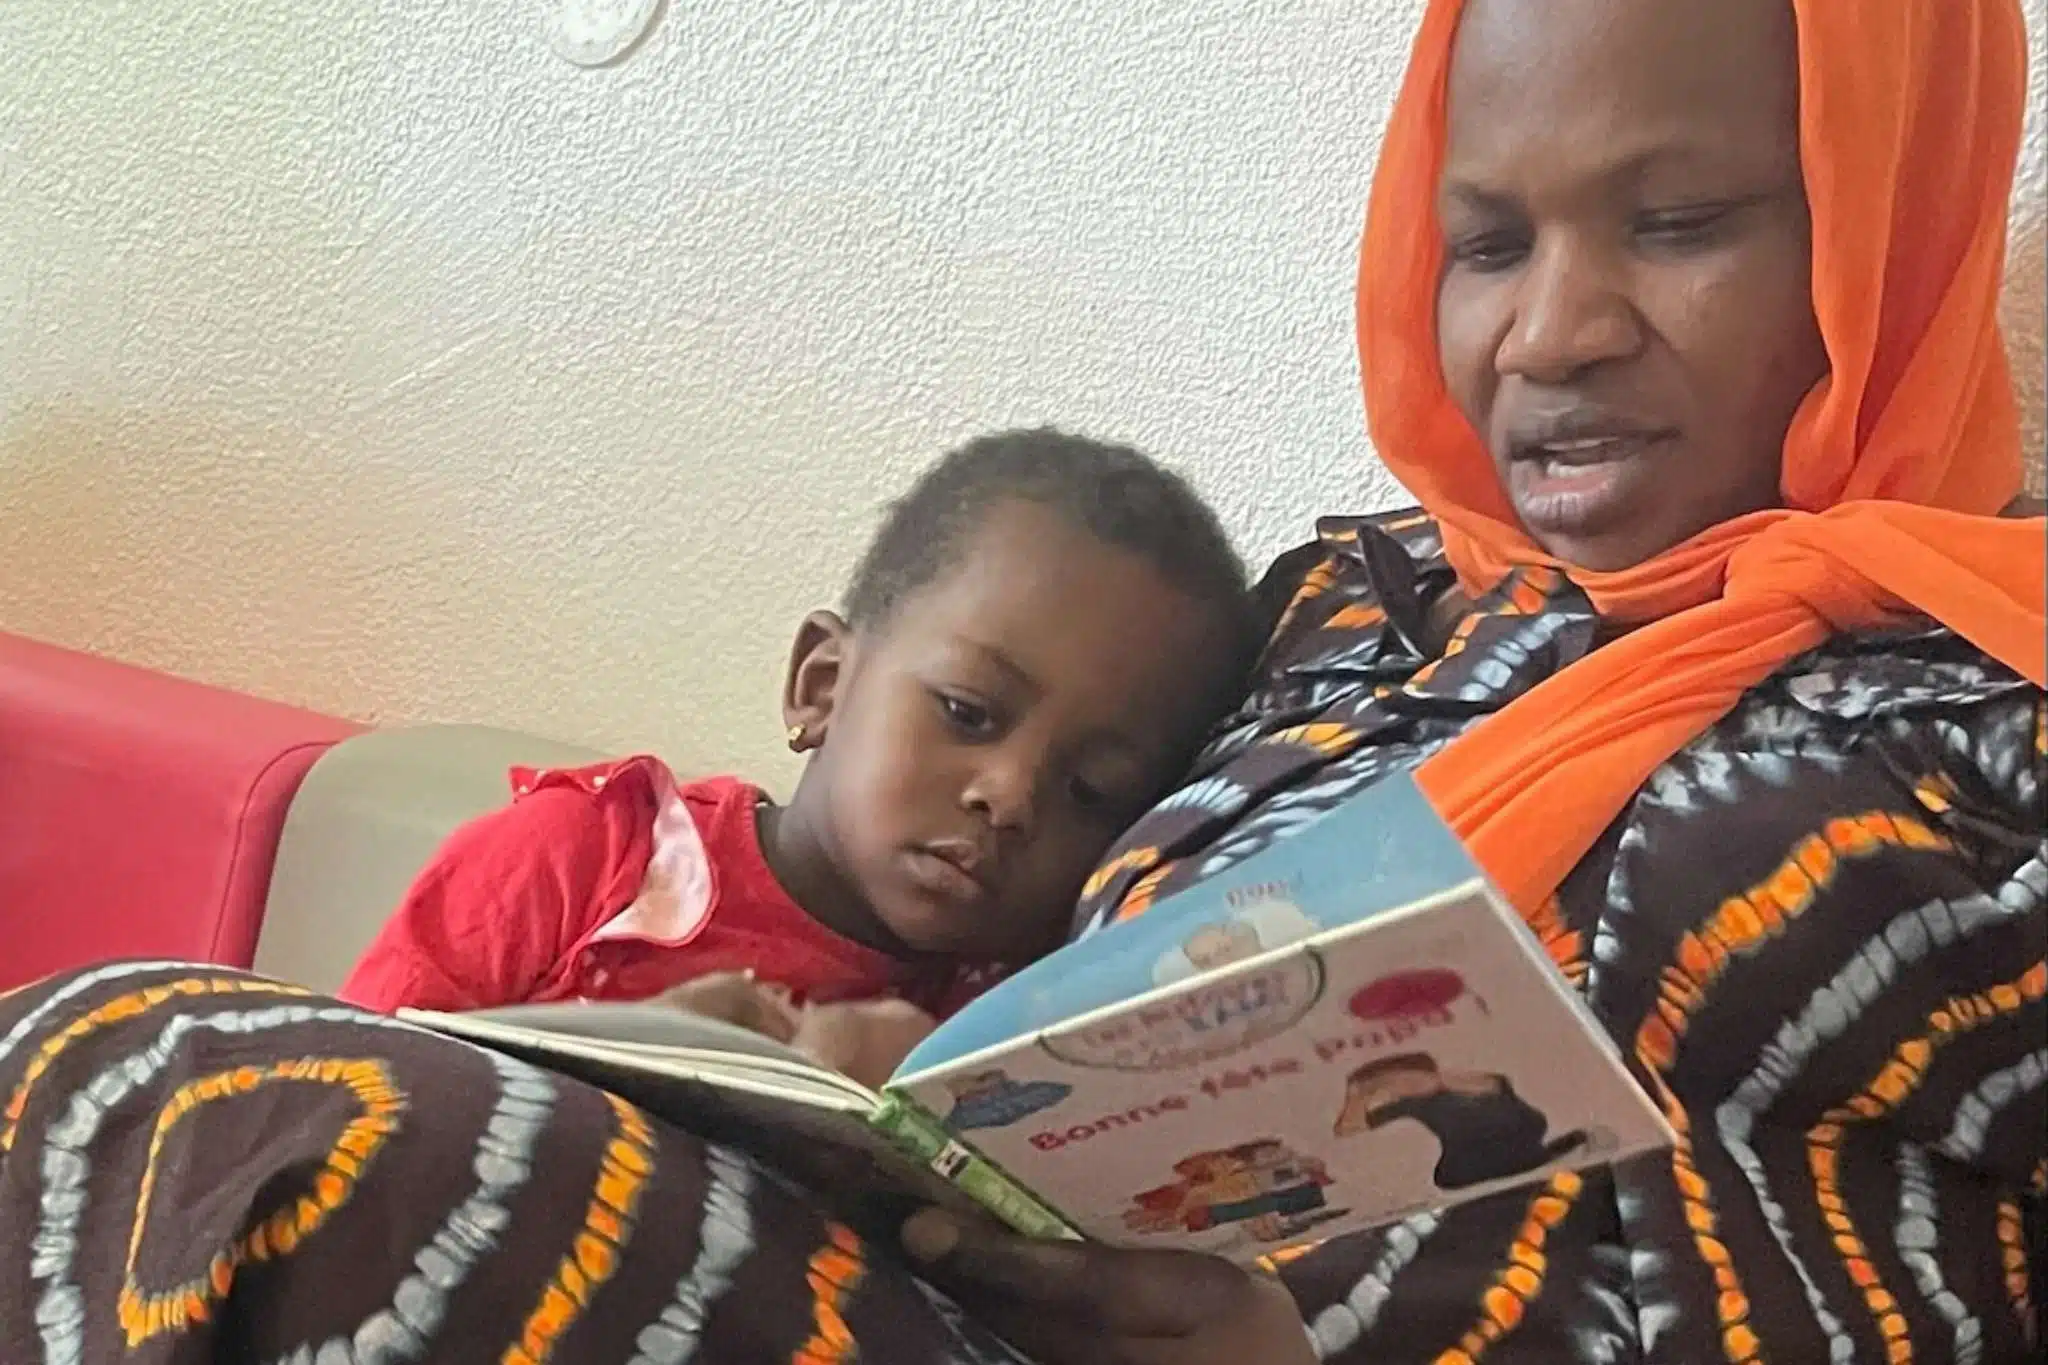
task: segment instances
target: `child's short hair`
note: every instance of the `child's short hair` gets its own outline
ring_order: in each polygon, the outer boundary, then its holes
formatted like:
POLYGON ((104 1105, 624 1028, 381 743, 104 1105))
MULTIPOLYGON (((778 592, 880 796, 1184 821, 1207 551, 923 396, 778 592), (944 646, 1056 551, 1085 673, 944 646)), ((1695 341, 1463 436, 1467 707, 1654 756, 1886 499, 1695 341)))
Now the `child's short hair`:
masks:
POLYGON ((844 602, 846 618, 858 629, 883 624, 905 599, 932 583, 951 568, 967 538, 995 506, 1010 500, 1028 501, 1058 513, 1102 541, 1141 557, 1182 591, 1216 611, 1232 640, 1231 681, 1234 686, 1248 668, 1257 646, 1253 608, 1243 564, 1215 516, 1183 479, 1138 451, 1041 427, 981 436, 950 452, 926 471, 891 508, 857 566, 844 602))

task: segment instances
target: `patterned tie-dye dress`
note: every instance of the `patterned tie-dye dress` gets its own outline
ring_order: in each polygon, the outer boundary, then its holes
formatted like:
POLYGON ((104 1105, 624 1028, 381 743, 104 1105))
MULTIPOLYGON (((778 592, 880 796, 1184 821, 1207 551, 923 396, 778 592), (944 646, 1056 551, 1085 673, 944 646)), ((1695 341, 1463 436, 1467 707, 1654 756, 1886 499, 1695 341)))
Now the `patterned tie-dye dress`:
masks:
MULTIPOLYGON (((1323 1356, 1341 1362, 1979 1362, 2035 1360, 2048 1124, 2048 802, 2042 693, 1944 631, 1840 640, 1789 665, 1652 776, 1533 924, 1683 1135, 1676 1152, 1328 1245, 1285 1268, 1323 1356)), ((1318 542, 1280 561, 1265 588, 1282 617, 1249 700, 1210 746, 1191 781, 1130 832, 1091 887, 1076 926, 1085 933, 1262 848, 1386 774, 1412 768, 1455 736, 1597 646, 1601 626, 1581 592, 1552 572, 1523 572, 1478 603, 1431 659, 1429 607, 1454 582, 1432 522, 1410 514, 1325 522, 1318 542)))
MULTIPOLYGON (((1793 664, 1655 774, 1534 925, 1685 1135, 1677 1152, 1327 1245, 1285 1268, 1324 1357, 1341 1362, 2007 1362, 2033 1359, 2048 1097, 2048 866, 2041 694, 1932 630, 1837 644, 1793 664)), ((0 997, 0 1365, 243 1361, 298 1365, 994 1363, 1016 1359, 869 1240, 751 1161, 582 1086, 270 982, 171 964, 115 964, 0 997)), ((1502 585, 1428 662, 1428 606, 1451 581, 1429 522, 1393 517, 1334 523, 1268 580, 1283 617, 1257 687, 1184 788, 1136 828, 1098 877, 1079 919, 1083 931, 1263 846, 1379 776, 1405 768, 1595 645, 1600 625, 1570 585, 1536 574, 1502 585)))
POLYGON ((841 1365, 851 1361, 989 1365, 1018 1359, 799 1191, 738 1154, 658 1124, 629 1104, 582 1085, 300 990, 240 974, 161 963, 115 963, 0 997, 0 1361, 7 1365, 212 1365, 548 1365, 841 1365))

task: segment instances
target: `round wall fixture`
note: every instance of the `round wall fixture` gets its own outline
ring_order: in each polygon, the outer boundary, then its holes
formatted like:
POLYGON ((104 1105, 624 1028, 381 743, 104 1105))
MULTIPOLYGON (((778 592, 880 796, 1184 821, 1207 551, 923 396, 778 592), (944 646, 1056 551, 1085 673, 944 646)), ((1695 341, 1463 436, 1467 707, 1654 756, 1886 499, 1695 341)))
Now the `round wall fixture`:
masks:
POLYGON ((664 0, 552 0, 552 11, 547 23, 549 45, 562 58, 581 67, 599 67, 614 62, 634 48, 651 30, 664 0))

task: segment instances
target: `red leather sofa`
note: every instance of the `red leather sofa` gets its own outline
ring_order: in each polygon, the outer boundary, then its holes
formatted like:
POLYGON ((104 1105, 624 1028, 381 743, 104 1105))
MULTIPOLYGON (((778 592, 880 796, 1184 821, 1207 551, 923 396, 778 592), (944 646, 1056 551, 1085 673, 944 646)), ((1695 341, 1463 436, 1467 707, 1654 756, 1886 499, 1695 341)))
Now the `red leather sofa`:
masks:
POLYGON ((253 960, 281 829, 293 795, 317 757, 361 728, 348 722, 0 633, 0 991, 61 969, 116 957, 161 957, 247 967, 253 960))

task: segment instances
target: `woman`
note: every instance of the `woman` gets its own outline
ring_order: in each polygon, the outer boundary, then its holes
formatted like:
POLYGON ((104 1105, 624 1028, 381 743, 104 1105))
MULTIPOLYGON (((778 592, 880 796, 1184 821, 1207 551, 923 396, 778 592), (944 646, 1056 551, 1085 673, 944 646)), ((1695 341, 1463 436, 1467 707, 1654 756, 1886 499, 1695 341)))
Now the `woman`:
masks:
POLYGON ((1270 580, 1283 613, 1259 685, 1189 788, 1138 828, 1097 880, 1083 927, 1135 912, 1383 774, 1412 768, 1608 1023, 1684 1135, 1677 1153, 1323 1247, 1287 1267, 1294 1300, 1219 1263, 1161 1253, 1034 1245, 924 1214, 902 1236, 944 1298, 752 1165, 585 1091, 231 977, 150 1003, 163 975, 85 976, 0 1002, 0 1226, 36 1231, 0 1240, 0 1359, 108 1360, 131 1338, 171 1360, 996 1360, 1004 1354, 956 1305, 1050 1365, 1120 1361, 2021 1360, 2036 1319, 2026 1275, 2043 1142, 2042 525, 1990 517, 2018 489, 2019 445, 1992 318, 2022 90, 2023 41, 2013 0, 1433 0, 1388 137, 1367 229, 1359 322, 1375 442, 1432 515, 1337 522, 1270 580))
POLYGON ((1393 770, 1411 769, 1575 979, 1681 1133, 1676 1152, 1320 1249, 1287 1273, 1324 1356, 1344 1360, 2015 1360, 2033 1358, 2048 1103, 2042 522, 1990 519, 2021 487, 2017 426, 1994 319, 2025 72, 2021 17, 2009 0, 1471 0, 1431 4, 1376 179, 1358 300, 1367 403, 1379 451, 1433 515, 1337 521, 1270 582, 1287 609, 1252 697, 1184 792, 1129 835, 1084 913, 1084 925, 1134 913, 1393 770))

